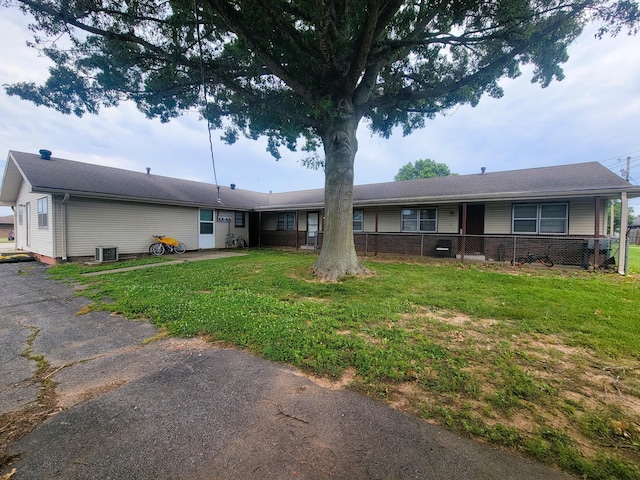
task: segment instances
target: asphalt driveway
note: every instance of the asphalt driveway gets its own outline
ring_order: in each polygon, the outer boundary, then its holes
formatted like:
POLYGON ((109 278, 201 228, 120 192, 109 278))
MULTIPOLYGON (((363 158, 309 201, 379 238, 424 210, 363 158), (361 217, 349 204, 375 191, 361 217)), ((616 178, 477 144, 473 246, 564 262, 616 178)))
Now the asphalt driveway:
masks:
POLYGON ((10 422, 43 400, 38 398, 45 381, 54 380, 54 401, 44 419, 31 431, 8 446, 0 475, 15 471, 10 480, 68 479, 410 479, 565 479, 570 477, 506 451, 469 440, 345 389, 325 389, 287 366, 265 361, 239 350, 219 348, 198 339, 163 338, 150 341, 158 332, 151 324, 84 309, 89 300, 76 296, 73 287, 47 279, 45 266, 35 263, 0 264, 0 433, 11 430, 10 422), (39 360, 47 364, 47 375, 36 375, 39 360))

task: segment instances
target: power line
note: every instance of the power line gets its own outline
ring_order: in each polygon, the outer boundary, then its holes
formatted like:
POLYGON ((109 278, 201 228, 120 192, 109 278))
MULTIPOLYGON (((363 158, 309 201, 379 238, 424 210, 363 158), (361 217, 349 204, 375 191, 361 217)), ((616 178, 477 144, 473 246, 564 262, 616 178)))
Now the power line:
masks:
POLYGON ((628 157, 635 159, 640 158, 638 155, 640 155, 640 150, 634 151, 600 160, 599 162, 608 168, 612 168, 612 166, 620 163, 628 157))
POLYGON ((200 61, 200 68, 204 106, 204 115, 206 119, 209 145, 212 166, 217 193, 217 202, 220 203, 220 188, 218 184, 216 171, 215 160, 211 130, 213 130, 209 116, 209 107, 206 84, 206 80, 204 66, 204 61, 202 44, 202 40, 200 32, 200 24, 198 15, 197 0, 194 0, 194 13, 196 24, 197 43, 198 45, 200 61))

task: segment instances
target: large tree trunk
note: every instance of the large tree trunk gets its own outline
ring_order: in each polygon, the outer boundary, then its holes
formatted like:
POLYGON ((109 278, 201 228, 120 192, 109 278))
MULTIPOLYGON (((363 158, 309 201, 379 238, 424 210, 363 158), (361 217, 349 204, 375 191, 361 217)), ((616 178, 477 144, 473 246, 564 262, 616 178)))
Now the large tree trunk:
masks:
POLYGON ((356 131, 358 122, 350 105, 343 101, 341 105, 341 115, 334 119, 322 135, 325 155, 325 206, 324 233, 320 255, 314 265, 315 273, 324 281, 336 281, 347 275, 371 274, 369 270, 361 264, 356 254, 353 236, 353 202, 354 162, 357 149, 356 131))

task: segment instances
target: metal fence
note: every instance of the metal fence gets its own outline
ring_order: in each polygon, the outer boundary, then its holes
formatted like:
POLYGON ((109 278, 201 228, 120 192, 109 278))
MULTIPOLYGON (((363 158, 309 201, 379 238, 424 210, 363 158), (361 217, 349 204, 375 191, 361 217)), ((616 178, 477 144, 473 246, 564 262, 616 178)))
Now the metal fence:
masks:
MULTIPOLYGON (((447 259, 464 262, 480 261, 514 263, 538 263, 536 257, 549 258, 554 265, 573 266, 588 269, 598 269, 617 270, 619 259, 619 239, 568 236, 477 235, 401 233, 361 233, 355 232, 354 239, 356 249, 359 255, 382 255, 386 254, 447 259)), ((262 232, 261 246, 292 247, 298 249, 318 249, 322 246, 323 232, 316 232, 311 237, 305 232, 262 232)))
POLYGON ((614 269, 619 260, 619 240, 611 238, 569 237, 544 236, 480 235, 402 234, 366 233, 355 233, 354 238, 357 252, 366 255, 389 254, 456 259, 460 261, 480 261, 518 263, 537 262, 538 258, 549 259, 556 265, 575 266, 585 268, 601 268, 614 269))

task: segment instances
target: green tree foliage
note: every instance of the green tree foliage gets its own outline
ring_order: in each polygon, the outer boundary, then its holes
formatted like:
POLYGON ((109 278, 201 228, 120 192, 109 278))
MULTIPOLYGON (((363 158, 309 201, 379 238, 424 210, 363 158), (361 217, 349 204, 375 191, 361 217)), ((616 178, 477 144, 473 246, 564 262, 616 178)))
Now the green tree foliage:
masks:
POLYGON ((408 163, 401 167, 394 178, 395 181, 408 180, 422 178, 427 178, 442 177, 454 175, 445 163, 438 163, 431 159, 419 159, 413 163, 408 163))
POLYGON ((621 28, 638 29, 638 0, 452 0, 446 1, 402 0, 138 0, 127 2, 113 0, 0 0, 5 5, 15 5, 33 16, 34 46, 55 63, 45 84, 19 83, 5 87, 8 93, 68 113, 82 115, 131 99, 144 114, 166 121, 195 106, 231 144, 241 135, 254 139, 266 135, 269 152, 278 159, 280 148, 301 149, 311 154, 310 164, 321 163, 325 171, 325 215, 323 246, 315 268, 324 280, 365 272, 355 253, 352 228, 353 170, 357 150, 356 131, 363 118, 372 132, 388 138, 397 126, 406 134, 425 125, 425 120, 459 104, 476 105, 484 94, 501 97, 500 78, 519 76, 521 65, 533 64, 533 81, 545 86, 564 77, 560 64, 567 60, 566 48, 579 34, 587 21, 601 21, 601 34, 616 34, 621 28), (322 146, 324 155, 322 159, 315 153, 322 146))
MULTIPOLYGON (((620 234, 620 229, 622 214, 621 216, 622 205, 620 200, 613 201, 613 218, 614 222, 613 228, 615 233, 620 234)), ((627 225, 632 225, 635 219, 635 213, 633 207, 628 207, 628 212, 627 225)), ((607 208, 608 219, 609 223, 611 219, 611 211, 610 204, 607 208)), ((621 233, 624 234, 624 232, 621 233)))

